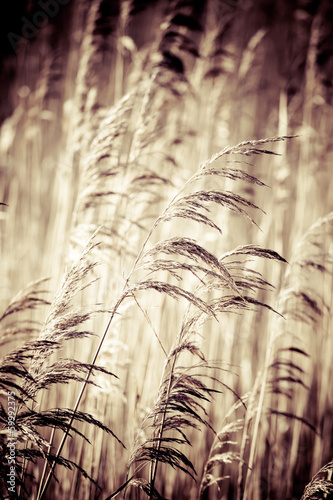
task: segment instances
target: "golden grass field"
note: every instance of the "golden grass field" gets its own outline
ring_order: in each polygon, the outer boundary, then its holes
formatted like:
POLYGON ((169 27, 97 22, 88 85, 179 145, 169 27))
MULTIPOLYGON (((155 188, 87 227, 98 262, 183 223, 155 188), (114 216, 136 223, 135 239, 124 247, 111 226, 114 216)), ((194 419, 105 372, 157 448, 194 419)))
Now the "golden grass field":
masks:
POLYGON ((330 0, 257 0, 146 0, 45 0, 13 4, 12 26, 4 31, 7 47, 2 59, 0 153, 0 240, 1 262, 0 293, 0 498, 57 499, 291 500, 333 498, 333 338, 332 333, 333 211, 333 94, 333 6, 330 0))

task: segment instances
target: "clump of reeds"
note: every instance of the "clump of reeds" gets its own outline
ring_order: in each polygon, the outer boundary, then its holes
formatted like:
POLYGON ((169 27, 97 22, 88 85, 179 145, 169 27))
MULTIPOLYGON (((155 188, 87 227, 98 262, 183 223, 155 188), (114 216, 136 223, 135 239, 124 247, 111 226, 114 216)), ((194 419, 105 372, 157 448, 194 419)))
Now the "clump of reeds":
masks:
MULTIPOLYGON (((204 472, 200 494, 205 498, 205 490, 217 487, 229 491, 237 485, 237 498, 279 498, 300 497, 310 473, 316 466, 330 459, 332 447, 331 432, 332 427, 331 404, 331 364, 326 354, 332 350, 330 330, 332 314, 331 292, 332 288, 332 213, 314 223, 297 246, 288 268, 280 295, 278 310, 282 315, 273 322, 271 337, 267 347, 266 363, 259 373, 248 401, 246 411, 235 413, 233 421, 226 421, 214 442, 204 472)), ((322 494, 331 492, 330 463, 308 485, 302 498, 322 498, 322 494)))
POLYGON ((42 392, 60 384, 68 384, 73 381, 94 384, 93 380, 87 379, 91 374, 101 372, 108 376, 114 376, 110 371, 103 367, 92 365, 73 359, 62 358, 54 355, 62 349, 65 342, 74 339, 84 339, 92 333, 82 327, 97 311, 96 307, 85 310, 72 307, 71 303, 79 292, 91 284, 86 278, 96 264, 87 262, 87 255, 95 245, 89 244, 78 260, 65 275, 58 292, 51 304, 42 296, 46 293, 40 287, 45 279, 31 285, 12 300, 0 318, 2 326, 0 340, 2 345, 13 341, 13 336, 18 337, 23 344, 10 350, 0 361, 1 381, 1 395, 3 399, 1 406, 1 477, 2 481, 1 492, 2 497, 10 496, 9 485, 7 480, 9 447, 8 411, 3 397, 9 392, 15 396, 15 415, 14 419, 16 458, 15 464, 17 481, 15 494, 19 498, 28 498, 30 494, 31 473, 38 471, 31 465, 40 460, 45 462, 44 472, 39 479, 39 491, 37 497, 43 495, 43 480, 48 466, 53 476, 53 469, 56 464, 68 468, 78 468, 83 475, 87 477, 86 471, 73 461, 62 456, 60 452, 54 453, 53 436, 60 430, 68 435, 77 435, 87 439, 77 427, 77 423, 84 422, 94 425, 107 432, 112 433, 110 429, 87 412, 74 411, 70 408, 61 408, 41 409, 42 392), (32 309, 38 309, 43 305, 51 305, 50 310, 43 325, 35 321, 16 318, 20 314, 32 309), (35 340, 25 340, 31 336, 35 340))
MULTIPOLYGON (((193 475, 195 467, 178 447, 190 444, 186 430, 204 425, 211 427, 204 405, 211 400, 211 395, 217 391, 204 382, 204 378, 215 380, 208 371, 215 367, 206 360, 198 341, 202 333, 202 328, 208 319, 216 319, 223 312, 238 312, 262 306, 271 308, 254 297, 256 291, 267 288, 268 284, 256 271, 247 268, 248 257, 260 257, 284 261, 276 252, 253 245, 245 245, 225 254, 218 258, 195 240, 185 237, 173 237, 150 244, 152 236, 161 225, 179 218, 195 222, 221 233, 221 229, 210 215, 210 205, 215 204, 229 209, 255 223, 254 219, 247 214, 246 208, 258 209, 255 205, 239 195, 217 189, 204 189, 194 190, 192 186, 209 176, 226 178, 261 184, 256 178, 234 166, 232 159, 219 167, 216 160, 229 158, 231 154, 247 156, 272 153, 260 146, 285 138, 274 138, 257 141, 246 141, 234 147, 224 149, 202 164, 198 170, 174 196, 166 208, 153 224, 124 283, 122 292, 115 301, 108 323, 91 364, 94 364, 115 316, 125 299, 133 299, 139 305, 141 293, 153 290, 177 300, 185 299, 189 304, 182 323, 169 351, 160 343, 165 359, 159 392, 155 405, 146 417, 139 433, 136 446, 129 461, 127 481, 113 495, 130 486, 140 486, 150 498, 159 498, 156 486, 158 465, 162 463, 193 475), (192 290, 183 285, 184 276, 189 273, 196 278, 197 284, 192 290), (186 354, 197 357, 198 361, 186 367, 180 364, 186 354), (137 477, 137 472, 146 466, 150 468, 149 478, 137 477), (159 279, 159 275, 164 272, 171 276, 171 282, 159 279), (147 429, 152 429, 152 435, 142 442, 140 436, 147 434, 147 429), (134 467, 134 473, 129 472, 134 467)), ((146 319, 151 323, 147 314, 146 319)))

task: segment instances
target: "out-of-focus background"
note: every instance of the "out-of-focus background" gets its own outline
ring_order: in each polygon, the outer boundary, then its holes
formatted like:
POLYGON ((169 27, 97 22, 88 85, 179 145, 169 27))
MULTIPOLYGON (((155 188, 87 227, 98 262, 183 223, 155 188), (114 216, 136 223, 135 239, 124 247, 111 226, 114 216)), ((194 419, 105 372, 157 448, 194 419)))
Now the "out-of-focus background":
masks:
MULTIPOLYGON (((185 451, 197 470, 198 482, 165 464, 158 470, 156 483, 166 498, 196 499, 214 438, 216 459, 201 498, 297 499, 317 470, 331 459, 333 451, 332 322, 332 217, 328 216, 333 207, 333 3, 329 0, 180 0, 176 1, 108 0, 15 0, 1 4, 0 143, 0 273, 0 308, 4 312, 13 298, 33 282, 48 277, 47 284, 36 285, 51 301, 65 273, 96 229, 100 229, 95 239, 103 242, 94 259, 100 263, 94 271, 100 282, 85 290, 78 305, 97 304, 105 311, 111 307, 154 220, 201 163, 219 150, 247 140, 296 135, 291 139, 263 146, 279 155, 254 155, 239 162, 239 167, 267 184, 267 188, 228 179, 221 186, 259 206, 265 213, 249 208, 261 230, 227 209, 215 213, 222 237, 206 226, 177 219, 162 228, 160 237, 192 237, 218 257, 240 245, 252 244, 276 250, 289 264, 258 259, 254 267, 276 288, 269 293, 260 290, 258 297, 285 315, 283 320, 267 310, 240 315, 222 314, 218 324, 206 323, 203 331, 202 351, 226 372, 219 375, 231 389, 216 397, 207 411, 218 438, 209 427, 192 434, 192 447, 185 451), (246 408, 232 409, 238 394, 246 398, 246 408), (256 408, 263 414, 256 420, 256 408), (245 468, 251 462, 251 474, 245 468)), ((92 446, 75 439, 66 445, 64 454, 85 469, 101 485, 99 489, 77 472, 61 468, 47 498, 106 498, 126 480, 126 465, 145 414, 155 401, 166 355, 159 342, 169 351, 186 307, 152 294, 123 310, 104 344, 98 362, 120 377, 116 385, 100 373, 99 387, 88 389, 82 406, 109 426, 126 446, 126 450, 101 431, 82 423, 81 431, 92 441, 92 446)), ((44 407, 73 407, 79 387, 76 383, 66 386, 54 384, 37 403, 44 407)), ((98 339, 78 339, 64 346, 64 355, 90 363, 98 339)), ((35 334, 26 328, 2 344, 2 356, 35 334)), ((29 470, 36 478, 26 478, 31 498, 36 498, 42 468, 38 463, 29 470)), ((108 319, 107 311, 90 320, 90 329, 99 338, 108 319)), ((48 307, 37 311, 28 309, 14 313, 44 323, 48 307)), ((127 492, 128 498, 141 498, 135 489, 127 492)), ((4 317, 4 332, 10 325, 4 317)), ((214 181, 204 187, 215 189, 214 181)))

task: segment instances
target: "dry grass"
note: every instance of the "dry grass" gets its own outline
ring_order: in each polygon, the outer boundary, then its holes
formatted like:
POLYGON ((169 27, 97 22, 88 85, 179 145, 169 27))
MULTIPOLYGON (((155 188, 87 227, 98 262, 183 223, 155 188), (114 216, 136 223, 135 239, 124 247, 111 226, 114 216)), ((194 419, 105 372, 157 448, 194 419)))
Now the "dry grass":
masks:
POLYGON ((7 57, 5 68, 15 67, 17 72, 7 93, 15 111, 1 126, 0 240, 1 262, 0 373, 0 409, 1 498, 10 498, 7 481, 9 445, 7 391, 16 393, 16 498, 143 498, 264 500, 327 498, 332 494, 331 461, 333 453, 332 348, 332 147, 332 27, 330 2, 234 2, 213 0, 205 2, 72 1, 31 40, 22 40, 16 60, 7 57))

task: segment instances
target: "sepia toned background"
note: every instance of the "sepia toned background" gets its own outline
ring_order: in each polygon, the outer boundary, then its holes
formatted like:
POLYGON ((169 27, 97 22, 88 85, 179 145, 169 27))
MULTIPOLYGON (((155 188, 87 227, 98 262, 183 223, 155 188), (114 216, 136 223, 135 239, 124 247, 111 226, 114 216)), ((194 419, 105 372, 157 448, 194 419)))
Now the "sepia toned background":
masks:
POLYGON ((300 500, 305 488, 320 468, 328 464, 306 489, 303 499, 333 496, 332 469, 333 441, 332 322, 333 190, 332 168, 333 104, 333 6, 331 0, 204 0, 200 1, 24 0, 1 5, 0 144, 0 279, 1 497, 10 499, 6 475, 8 471, 7 390, 16 392, 16 498, 105 499, 120 490, 117 498, 300 500), (60 450, 59 445, 66 429, 71 433, 60 450), (47 479, 51 465, 57 478, 47 479), (86 376, 95 384, 82 385, 86 376))

